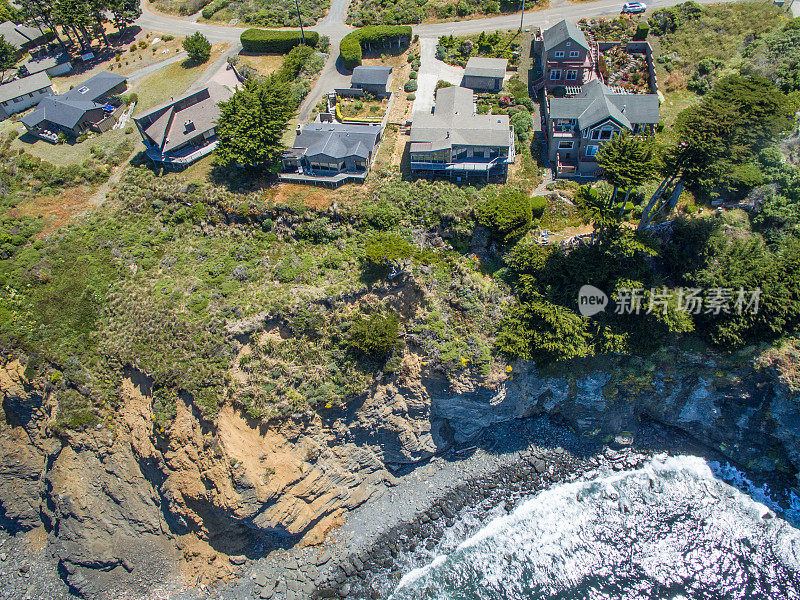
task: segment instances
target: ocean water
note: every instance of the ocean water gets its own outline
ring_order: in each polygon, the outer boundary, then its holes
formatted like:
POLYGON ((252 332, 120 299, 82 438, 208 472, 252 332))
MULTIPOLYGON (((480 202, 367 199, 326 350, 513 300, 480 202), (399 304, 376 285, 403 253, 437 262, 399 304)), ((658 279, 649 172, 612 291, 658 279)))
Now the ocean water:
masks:
POLYGON ((800 531, 790 524, 800 511, 777 515, 766 488, 747 488, 748 483, 736 470, 694 457, 655 457, 641 469, 598 476, 593 479, 562 484, 522 500, 510 514, 489 513, 481 518, 472 513, 448 532, 420 567, 420 556, 393 590, 390 599, 475 600, 612 600, 731 600, 748 599, 800 600, 800 531), (749 493, 745 494, 722 479, 736 483, 749 493))

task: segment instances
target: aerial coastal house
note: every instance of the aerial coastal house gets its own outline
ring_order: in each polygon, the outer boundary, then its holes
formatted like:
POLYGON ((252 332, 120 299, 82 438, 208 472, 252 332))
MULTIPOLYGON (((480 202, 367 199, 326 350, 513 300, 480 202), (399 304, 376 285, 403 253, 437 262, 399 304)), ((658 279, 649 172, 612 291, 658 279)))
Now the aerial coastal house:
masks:
POLYGON ((20 57, 26 52, 47 42, 47 37, 37 28, 24 25, 18 25, 10 21, 6 21, 0 24, 0 34, 6 42, 15 47, 17 52, 17 56, 20 57))
POLYGON ((217 147, 216 123, 221 113, 218 103, 230 99, 235 90, 211 80, 208 85, 156 107, 133 119, 142 137, 148 157, 155 162, 166 165, 185 166, 212 152, 217 147))
POLYGON ((88 131, 103 132, 112 127, 125 105, 117 96, 126 90, 126 77, 108 72, 101 72, 63 94, 44 97, 33 111, 22 118, 21 122, 31 134, 51 142, 57 142, 59 132, 75 139, 88 131))
POLYGON ((14 80, 0 86, 0 120, 6 119, 10 115, 27 109, 38 104, 44 98, 53 95, 50 79, 44 72, 14 80))
POLYGON ((501 91, 508 63, 508 59, 476 57, 470 57, 466 65, 463 80, 463 86, 478 91, 501 91))
POLYGON ((543 78, 543 85, 548 91, 557 87, 579 87, 588 82, 598 78, 597 67, 597 49, 595 44, 590 43, 581 29, 573 23, 564 20, 537 35, 534 44, 536 52, 540 58, 540 67, 543 78))
POLYGON ((410 149, 412 174, 423 176, 444 176, 456 181, 479 179, 488 181, 492 178, 506 179, 508 165, 514 163, 514 133, 507 115, 477 114, 472 90, 461 87, 444 87, 436 92, 435 105, 432 113, 420 113, 414 115, 410 133, 411 138, 410 149))
POLYGON ((31 59, 20 66, 20 72, 29 75, 33 75, 41 72, 45 72, 52 77, 69 73, 72 69, 72 64, 68 55, 63 53, 49 55, 31 59))
POLYGON ((657 94, 637 94, 617 93, 599 80, 593 80, 583 86, 576 96, 560 98, 551 97, 547 99, 547 133, 549 158, 556 176, 595 177, 598 167, 596 156, 602 144, 624 131, 636 134, 652 133, 659 122, 659 102, 657 94))
POLYGON ((360 89, 379 98, 382 98, 390 95, 389 87, 391 79, 392 67, 384 66, 366 66, 362 65, 355 68, 352 75, 351 84, 351 89, 360 89))
POLYGON ((279 180, 288 182, 305 183, 335 187, 348 181, 363 182, 373 162, 382 134, 382 126, 374 124, 329 123, 312 122, 298 127, 298 134, 292 147, 283 154, 279 180))

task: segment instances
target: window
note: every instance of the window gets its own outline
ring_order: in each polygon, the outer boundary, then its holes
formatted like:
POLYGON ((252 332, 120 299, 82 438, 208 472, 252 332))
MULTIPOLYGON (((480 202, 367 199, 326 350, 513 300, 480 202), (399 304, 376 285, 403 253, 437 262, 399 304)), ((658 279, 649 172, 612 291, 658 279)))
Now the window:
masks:
POLYGON ((567 41, 565 45, 568 47, 571 45, 571 41, 567 41))
POLYGON ((598 150, 598 146, 596 145, 588 145, 586 149, 586 156, 588 157, 592 157, 596 156, 598 150))
POLYGON ((554 56, 556 58, 562 58, 565 56, 565 52, 563 51, 555 51, 554 56))
POLYGON ((569 81, 575 81, 577 78, 577 70, 567 70, 566 73, 566 80, 569 81))
POLYGON ((550 73, 550 79, 551 81, 560 80, 562 76, 562 70, 560 69, 552 69, 550 73))
POLYGON ((578 58, 580 54, 580 52, 576 50, 572 50, 569 55, 571 59, 572 58, 578 58))
POLYGON ((610 140, 614 132, 612 129, 604 129, 600 130, 593 130, 591 133, 591 140, 610 140))
POLYGON ((558 148, 559 150, 566 149, 572 149, 573 147, 573 141, 559 141, 558 148))

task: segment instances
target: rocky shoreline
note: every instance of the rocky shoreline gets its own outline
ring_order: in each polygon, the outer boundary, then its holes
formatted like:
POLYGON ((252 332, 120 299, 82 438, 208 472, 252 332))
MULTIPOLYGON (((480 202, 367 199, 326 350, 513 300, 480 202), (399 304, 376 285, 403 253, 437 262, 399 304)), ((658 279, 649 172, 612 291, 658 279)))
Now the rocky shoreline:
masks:
MULTIPOLYGON (((341 528, 333 532, 322 546, 273 551, 266 557, 253 562, 239 581, 217 591, 219 599, 242 600, 249 598, 298 600, 308 598, 346 598, 356 600, 387 598, 408 567, 407 557, 422 543, 430 549, 466 510, 479 510, 484 514, 498 507, 505 513, 510 512, 520 500, 550 487, 584 477, 591 478, 601 472, 637 469, 656 453, 695 453, 710 460, 725 461, 723 456, 686 435, 655 423, 643 424, 635 440, 621 436, 605 445, 577 436, 567 427, 556 425, 547 417, 535 417, 495 431, 480 447, 437 457, 398 478, 397 484, 381 496, 352 511, 341 528)), ((792 482, 780 478, 768 481, 776 490, 792 482)))

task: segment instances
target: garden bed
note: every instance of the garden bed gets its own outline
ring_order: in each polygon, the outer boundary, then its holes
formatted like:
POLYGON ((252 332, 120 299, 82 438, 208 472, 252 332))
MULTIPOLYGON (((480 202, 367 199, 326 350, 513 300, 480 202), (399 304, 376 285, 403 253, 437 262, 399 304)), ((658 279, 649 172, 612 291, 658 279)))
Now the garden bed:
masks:
POLYGON ((518 31, 499 31, 488 34, 484 32, 466 36, 440 36, 437 47, 437 58, 453 66, 465 67, 470 57, 504 58, 509 60, 509 66, 517 65, 519 61, 520 35, 518 31))
POLYGON ((600 53, 599 68, 605 82, 611 87, 619 87, 631 93, 638 93, 645 94, 650 92, 649 83, 649 71, 645 54, 636 54, 627 52, 622 44, 607 49, 600 53))
POLYGON ((588 39, 592 38, 596 41, 616 41, 625 42, 633 40, 639 23, 638 17, 619 16, 615 18, 605 18, 581 19, 578 23, 579 27, 586 34, 588 39))
POLYGON ((342 120, 353 120, 374 119, 376 122, 382 119, 389 105, 389 99, 378 99, 366 93, 362 98, 355 98, 337 97, 337 107, 336 114, 342 120))

